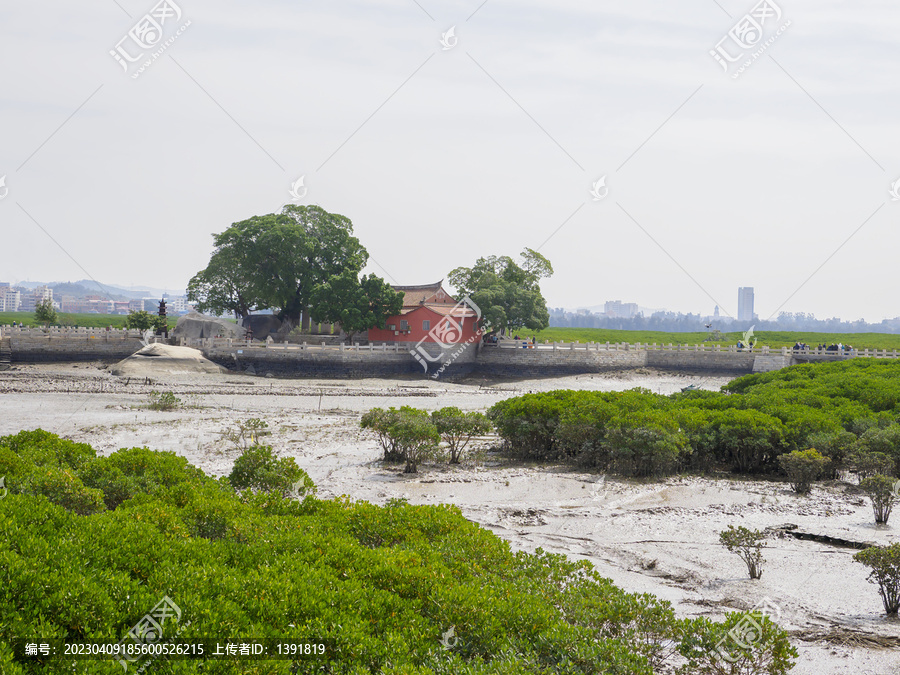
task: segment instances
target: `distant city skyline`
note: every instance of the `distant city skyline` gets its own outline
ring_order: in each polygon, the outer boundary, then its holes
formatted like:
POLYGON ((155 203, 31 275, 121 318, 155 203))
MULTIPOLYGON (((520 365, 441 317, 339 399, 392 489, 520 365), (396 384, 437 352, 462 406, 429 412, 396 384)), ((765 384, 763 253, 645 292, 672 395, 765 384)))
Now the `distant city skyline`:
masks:
MULTIPOLYGON (((606 300, 602 303, 588 306, 576 306, 556 305, 548 301, 548 308, 562 308, 570 312, 588 311, 598 314, 605 314, 618 318, 627 318, 642 312, 646 317, 655 312, 669 312, 735 321, 778 320, 778 315, 770 317, 760 317, 754 310, 755 296, 754 287, 739 287, 737 291, 738 299, 738 310, 732 315, 725 314, 716 306, 710 311, 689 308, 685 310, 672 308, 647 306, 637 302, 629 302, 621 300, 606 300), (742 307, 750 314, 741 314, 742 307), (742 306, 742 296, 747 304, 742 306)), ((147 299, 159 299, 164 295, 174 298, 183 298, 187 295, 185 289, 167 290, 145 284, 130 286, 80 279, 76 281, 33 282, 29 281, 0 281, 0 293, 4 285, 15 287, 24 283, 30 288, 45 286, 51 287, 60 284, 80 284, 89 290, 92 283, 96 289, 95 293, 102 296, 106 291, 118 296, 117 291, 127 291, 138 294, 147 299)), ((813 312, 805 312, 801 309, 791 313, 813 314, 818 320, 835 318, 850 322, 857 321, 864 317, 842 316, 835 314, 817 315, 813 312)), ((900 317, 899 313, 893 316, 871 317, 866 321, 871 324, 900 317)), ((5 305, 0 301, 0 310, 5 305)))

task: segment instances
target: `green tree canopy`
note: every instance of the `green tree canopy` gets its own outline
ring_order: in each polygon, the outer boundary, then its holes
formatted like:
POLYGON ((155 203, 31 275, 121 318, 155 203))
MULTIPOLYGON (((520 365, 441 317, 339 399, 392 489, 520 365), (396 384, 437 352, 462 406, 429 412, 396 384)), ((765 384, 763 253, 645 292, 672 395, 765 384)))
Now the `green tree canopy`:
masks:
POLYGON ((189 284, 189 298, 202 310, 234 311, 244 316, 253 308, 274 310, 280 319, 299 325, 301 312, 311 305, 312 293, 317 286, 346 271, 358 274, 368 261, 368 254, 357 238, 352 235, 352 223, 347 217, 327 212, 319 206, 286 205, 280 214, 257 216, 236 223, 214 238, 215 250, 208 266, 194 277, 189 284))
POLYGON ((217 248, 206 268, 192 277, 187 286, 187 295, 198 311, 218 315, 233 313, 238 319, 248 316, 255 306, 259 299, 250 295, 246 267, 242 265, 243 257, 240 251, 233 246, 217 248))
POLYGON ((402 308, 404 294, 393 290, 389 284, 373 274, 359 278, 357 272, 348 269, 314 288, 310 299, 312 319, 317 322, 339 323, 348 336, 348 343, 352 338, 353 334, 373 327, 384 328, 388 317, 399 314, 402 308))
POLYGON ((38 322, 48 326, 52 323, 56 323, 58 318, 57 313, 52 301, 46 298, 37 304, 35 310, 35 320, 38 322))
POLYGON ((159 320, 161 318, 144 310, 130 311, 125 320, 125 327, 128 329, 144 330, 157 329, 162 327, 159 320))
POLYGON ((507 256, 479 258, 472 268, 460 267, 450 272, 448 279, 462 295, 467 295, 481 308, 483 320, 495 330, 505 329, 511 331, 526 328, 537 332, 549 326, 549 313, 539 287, 540 280, 553 274, 552 264, 545 257, 532 249, 526 248, 520 256, 520 264, 507 256))

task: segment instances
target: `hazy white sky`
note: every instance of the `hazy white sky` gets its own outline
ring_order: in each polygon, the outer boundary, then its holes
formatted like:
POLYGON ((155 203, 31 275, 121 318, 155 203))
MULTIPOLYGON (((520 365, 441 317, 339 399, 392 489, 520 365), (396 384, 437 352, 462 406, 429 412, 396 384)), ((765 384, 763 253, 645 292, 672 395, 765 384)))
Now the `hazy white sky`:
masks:
MULTIPOLYGON (((0 27, 0 175, 7 179, 0 191, 0 280, 74 280, 88 275, 108 283, 179 288, 209 260, 212 234, 246 217, 280 210, 299 176, 308 190, 300 201, 348 216, 372 257, 371 270, 400 285, 428 283, 484 254, 514 255, 527 246, 541 250, 557 271, 542 287, 550 306, 584 307, 615 299, 674 310, 737 313, 737 286, 755 286, 757 311, 763 319, 780 309, 871 321, 900 315, 894 293, 900 205, 888 192, 900 176, 900 132, 897 128, 900 15, 889 1, 777 1, 777 10, 742 0, 616 1, 554 0, 401 0, 264 2, 174 0, 179 11, 144 0, 7 2, 0 27), (143 50, 127 34, 153 7, 162 17, 163 42, 191 23, 137 79, 131 76, 162 41, 126 72, 109 53, 118 45, 132 58, 143 50), (709 53, 719 44, 732 57, 742 51, 728 31, 751 46, 756 40, 747 13, 762 21, 762 39, 726 72, 709 53), (772 38, 766 50, 735 80, 736 67, 772 38), (589 190, 604 175, 607 189, 589 190)), ((137 31, 149 45, 156 37, 137 31)))

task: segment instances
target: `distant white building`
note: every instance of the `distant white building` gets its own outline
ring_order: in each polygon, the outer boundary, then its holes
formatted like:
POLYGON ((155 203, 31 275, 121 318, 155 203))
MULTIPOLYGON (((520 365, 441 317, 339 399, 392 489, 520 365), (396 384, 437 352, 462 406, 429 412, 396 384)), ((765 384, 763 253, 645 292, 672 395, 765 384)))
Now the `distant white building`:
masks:
POLYGON ((619 300, 614 301, 607 301, 604 305, 604 313, 608 316, 615 318, 631 318, 635 316, 639 313, 639 306, 635 303, 623 303, 619 300))
POLYGON ((189 303, 187 297, 183 296, 175 296, 167 299, 167 311, 174 313, 183 313, 191 311, 193 309, 193 305, 189 303))
POLYGON ((21 304, 21 296, 20 292, 7 286, 6 288, 0 289, 0 306, 2 306, 2 311, 9 312, 14 312, 18 311, 21 304))
POLYGON ((18 311, 27 312, 34 312, 38 304, 47 300, 53 302, 53 289, 46 286, 39 286, 29 292, 22 294, 21 299, 21 303, 18 311))

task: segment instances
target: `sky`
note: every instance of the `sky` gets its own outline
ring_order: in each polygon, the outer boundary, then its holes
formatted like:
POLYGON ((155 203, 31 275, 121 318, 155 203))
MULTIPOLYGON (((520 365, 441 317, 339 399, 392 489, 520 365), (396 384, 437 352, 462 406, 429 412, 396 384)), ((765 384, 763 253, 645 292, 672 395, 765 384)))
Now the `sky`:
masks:
POLYGON ((578 308, 616 299, 676 311, 737 315, 737 287, 754 286, 760 319, 786 311, 873 321, 900 315, 895 292, 900 212, 900 133, 897 123, 900 15, 889 1, 702 0, 625 2, 618 0, 376 0, 356 1, 112 0, 80 2, 5 2, 0 30, 0 234, 0 281, 68 281, 87 277, 122 286, 142 285, 179 290, 210 260, 212 235, 245 218, 279 211, 285 203, 314 204, 350 218, 371 259, 367 270, 402 285, 431 283, 487 254, 516 256, 527 246, 543 253, 556 270, 541 286, 550 307, 578 308))

